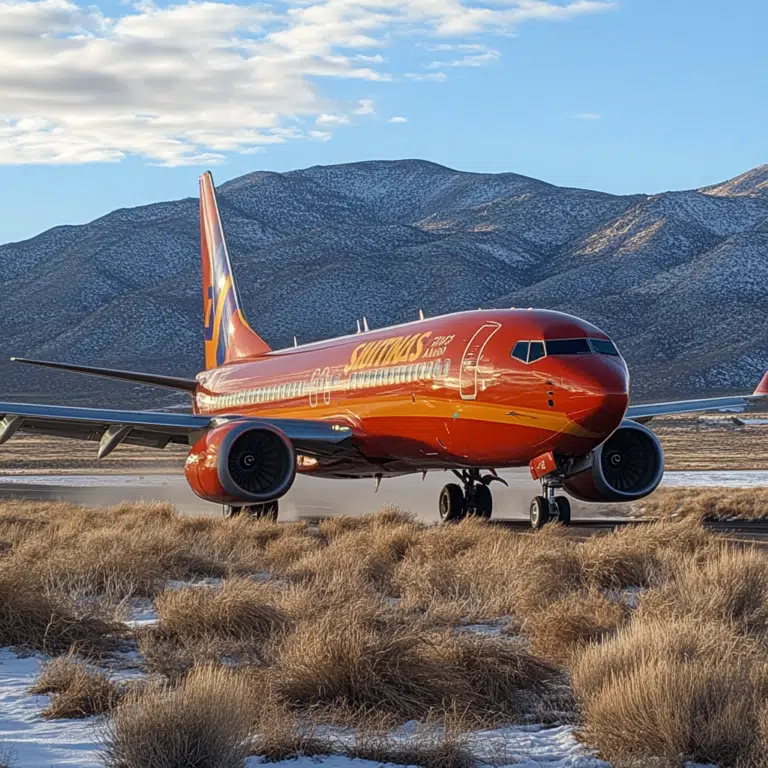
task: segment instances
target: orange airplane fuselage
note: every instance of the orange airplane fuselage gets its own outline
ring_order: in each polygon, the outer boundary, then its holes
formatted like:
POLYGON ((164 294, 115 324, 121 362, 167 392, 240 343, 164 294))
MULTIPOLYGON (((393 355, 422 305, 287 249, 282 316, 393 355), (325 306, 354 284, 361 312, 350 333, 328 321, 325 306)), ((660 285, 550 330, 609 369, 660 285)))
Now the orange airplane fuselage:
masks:
POLYGON ((610 342, 607 335, 587 322, 562 313, 537 310, 481 310, 453 314, 276 351, 210 369, 199 375, 194 411, 202 414, 323 420, 349 426, 363 461, 338 460, 320 467, 299 460, 299 470, 329 476, 390 475, 439 468, 493 468, 524 466, 536 457, 550 451, 562 456, 582 456, 603 442, 622 422, 628 403, 628 372, 623 359, 615 353, 546 353, 544 344, 531 344, 530 362, 511 355, 518 343, 589 339, 610 342))

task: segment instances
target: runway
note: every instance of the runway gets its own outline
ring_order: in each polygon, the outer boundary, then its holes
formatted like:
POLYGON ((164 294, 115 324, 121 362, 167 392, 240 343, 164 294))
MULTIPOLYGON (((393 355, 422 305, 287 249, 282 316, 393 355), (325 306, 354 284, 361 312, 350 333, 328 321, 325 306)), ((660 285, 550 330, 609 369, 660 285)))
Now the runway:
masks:
MULTIPOLYGON (((373 480, 326 480, 299 476, 292 489, 280 502, 280 520, 315 520, 341 514, 361 515, 370 514, 388 503, 412 511, 424 522, 437 522, 437 498, 442 486, 453 479, 451 473, 433 472, 422 481, 421 475, 384 480, 377 494, 373 480)), ((123 501, 169 501, 186 515, 220 514, 220 507, 202 501, 193 494, 181 475, 19 475, 0 478, 0 498, 19 498, 50 501, 56 500, 105 507, 123 501)), ((508 486, 493 482, 494 522, 521 531, 529 530, 527 512, 530 499, 539 492, 539 484, 532 481, 526 468, 500 472, 508 486)), ((581 538, 644 522, 622 516, 622 505, 590 505, 574 501, 571 535, 581 538)), ((741 487, 768 486, 768 472, 721 472, 715 473, 671 472, 665 475, 664 485, 671 487, 683 485, 741 487)), ((729 522, 707 523, 708 528, 735 539, 768 543, 768 522, 729 522)))

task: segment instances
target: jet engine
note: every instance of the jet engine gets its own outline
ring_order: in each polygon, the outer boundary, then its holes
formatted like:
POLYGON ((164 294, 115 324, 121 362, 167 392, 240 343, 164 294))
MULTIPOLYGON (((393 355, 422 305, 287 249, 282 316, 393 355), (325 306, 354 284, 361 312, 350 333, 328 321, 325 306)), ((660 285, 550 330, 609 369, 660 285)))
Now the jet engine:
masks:
POLYGON ((593 451, 592 459, 583 470, 565 478, 563 486, 568 493, 578 499, 591 502, 630 501, 642 498, 653 492, 662 480, 664 469, 664 456, 662 447, 657 437, 648 428, 626 419, 607 440, 593 451))
POLYGON ((282 431, 268 424, 251 421, 233 421, 209 430, 191 449, 185 464, 185 476, 192 490, 200 497, 211 502, 223 504, 252 504, 272 501, 284 495, 293 484, 296 473, 296 459, 292 443, 282 431))

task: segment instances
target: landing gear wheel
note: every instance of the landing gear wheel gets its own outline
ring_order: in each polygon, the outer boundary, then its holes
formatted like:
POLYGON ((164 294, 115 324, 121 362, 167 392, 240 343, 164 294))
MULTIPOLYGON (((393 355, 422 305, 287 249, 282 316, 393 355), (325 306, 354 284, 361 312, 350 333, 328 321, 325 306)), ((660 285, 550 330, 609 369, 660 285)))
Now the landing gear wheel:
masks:
POLYGON ((535 496, 531 503, 529 511, 531 527, 535 529, 540 529, 548 522, 550 517, 549 502, 544 496, 535 496))
POLYGON ((490 519, 492 514, 493 504, 492 494, 487 485, 477 484, 474 489, 473 509, 470 512, 481 519, 490 519))
POLYGON ((251 518, 259 520, 268 520, 272 522, 277 522, 279 507, 277 499, 266 503, 244 506, 243 511, 251 518))
POLYGON ((238 517, 242 511, 242 507, 236 507, 228 505, 222 505, 222 513, 225 519, 232 519, 238 517))
POLYGON ((465 499, 463 489, 457 484, 451 483, 444 486, 440 494, 439 501, 439 515, 441 522, 452 522, 460 520, 465 516, 465 499))
POLYGON ((570 525, 571 519, 571 507, 569 499, 563 496, 559 496, 555 498, 555 504, 557 508, 558 521, 564 525, 570 525))

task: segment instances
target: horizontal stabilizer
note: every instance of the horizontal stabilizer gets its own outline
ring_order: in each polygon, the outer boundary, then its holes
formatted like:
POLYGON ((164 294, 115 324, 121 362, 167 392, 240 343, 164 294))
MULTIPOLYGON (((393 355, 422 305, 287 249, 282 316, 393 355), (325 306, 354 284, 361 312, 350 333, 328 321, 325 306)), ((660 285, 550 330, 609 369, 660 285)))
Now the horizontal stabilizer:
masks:
POLYGON ((190 379, 138 372, 110 369, 57 362, 43 361, 12 357, 11 361, 77 373, 121 380, 136 383, 185 391, 192 393, 196 392, 197 384, 196 379, 190 379))

